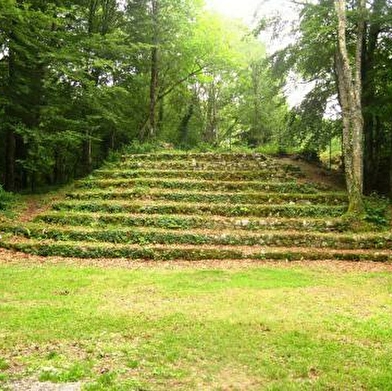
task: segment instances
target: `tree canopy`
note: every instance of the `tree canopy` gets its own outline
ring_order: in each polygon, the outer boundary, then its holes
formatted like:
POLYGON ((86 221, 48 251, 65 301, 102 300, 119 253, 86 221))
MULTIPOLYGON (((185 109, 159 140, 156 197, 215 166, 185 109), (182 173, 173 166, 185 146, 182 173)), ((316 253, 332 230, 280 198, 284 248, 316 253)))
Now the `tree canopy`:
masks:
POLYGON ((390 0, 354 1, 326 0, 295 2, 300 19, 293 30, 290 44, 268 57, 265 47, 250 28, 240 22, 207 10, 203 0, 81 0, 75 1, 5 0, 0 3, 0 127, 1 146, 0 179, 6 190, 18 190, 39 185, 63 183, 89 172, 114 150, 133 142, 165 143, 180 148, 230 146, 240 144, 252 147, 274 143, 281 149, 293 147, 307 151, 315 157, 334 143, 341 146, 347 178, 354 172, 359 193, 392 192, 392 95, 390 61, 392 57, 392 4, 390 0), (288 79, 294 74, 311 84, 313 88, 299 105, 289 108, 283 91, 288 79), (363 125, 361 132, 347 130, 354 114, 345 103, 356 85, 360 87, 355 105, 359 111, 357 124, 363 125), (332 105, 342 108, 334 115, 329 114, 332 105), (348 63, 351 67, 351 76, 346 72, 348 63))
POLYGON ((265 64, 265 48, 245 25, 205 10, 203 2, 198 0, 130 0, 123 2, 111 0, 47 1, 32 0, 26 1, 6 0, 0 4, 0 43, 1 47, 0 68, 0 135, 5 142, 0 146, 3 159, 0 168, 2 181, 7 189, 14 190, 36 185, 62 183, 74 177, 87 173, 112 151, 134 140, 155 142, 159 140, 184 148, 191 148, 203 142, 214 146, 239 141, 253 145, 268 141, 276 129, 284 126, 285 102, 276 82, 273 81, 265 64))

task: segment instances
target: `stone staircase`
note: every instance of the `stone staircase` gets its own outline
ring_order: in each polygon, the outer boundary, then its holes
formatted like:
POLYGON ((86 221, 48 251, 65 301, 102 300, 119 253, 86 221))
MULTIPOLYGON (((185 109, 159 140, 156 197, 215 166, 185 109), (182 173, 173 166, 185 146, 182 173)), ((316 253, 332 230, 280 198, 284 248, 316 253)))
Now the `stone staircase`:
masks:
POLYGON ((0 246, 36 255, 90 258, 116 258, 166 260, 249 259, 316 260, 361 260, 384 261, 392 260, 392 234, 383 232, 356 234, 349 232, 342 216, 347 207, 346 193, 324 184, 310 182, 296 165, 287 163, 259 154, 188 154, 171 152, 139 155, 124 155, 119 162, 110 163, 87 178, 76 183, 63 198, 53 202, 50 208, 27 223, 11 223, 0 228, 3 232, 0 246))

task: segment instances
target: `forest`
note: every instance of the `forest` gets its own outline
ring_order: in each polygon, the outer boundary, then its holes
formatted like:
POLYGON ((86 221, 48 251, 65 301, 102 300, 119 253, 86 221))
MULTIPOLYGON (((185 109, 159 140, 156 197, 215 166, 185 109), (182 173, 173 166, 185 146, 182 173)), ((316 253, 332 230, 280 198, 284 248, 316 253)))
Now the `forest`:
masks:
POLYGON ((229 390, 269 391, 392 390, 392 0, 0 0, 0 391, 160 391, 229 390), (257 10, 250 21, 240 9, 251 6, 257 10))
POLYGON ((284 17, 263 18, 262 11, 256 29, 251 29, 240 21, 227 18, 206 9, 203 0, 79 0, 73 1, 5 0, 0 3, 0 138, 0 182, 6 190, 14 191, 64 183, 89 173, 113 152, 128 144, 139 150, 144 144, 186 149, 231 148, 240 147, 269 149, 277 152, 296 151, 316 160, 325 151, 341 170, 348 164, 340 156, 357 155, 363 174, 358 174, 364 194, 392 192, 392 82, 391 74, 392 42, 391 38, 392 6, 389 0, 371 0, 361 10, 359 1, 347 1, 345 36, 348 60, 353 62, 360 55, 361 112, 363 120, 360 152, 344 150, 344 129, 341 112, 342 93, 339 89, 339 46, 336 10, 332 0, 296 2, 299 18, 292 26, 289 34, 296 39, 271 55, 258 37, 261 31, 268 30, 278 39, 284 23, 284 17), (294 75, 300 80, 310 83, 312 87, 300 104, 290 108, 284 93, 287 80, 294 75), (362 29, 360 54, 357 45, 360 24, 362 29))

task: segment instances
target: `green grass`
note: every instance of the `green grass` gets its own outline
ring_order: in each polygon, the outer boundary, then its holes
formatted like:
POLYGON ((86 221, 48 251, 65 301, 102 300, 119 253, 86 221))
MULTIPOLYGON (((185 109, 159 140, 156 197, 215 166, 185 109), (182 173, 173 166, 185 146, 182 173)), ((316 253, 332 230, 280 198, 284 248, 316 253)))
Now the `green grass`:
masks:
POLYGON ((64 265, 2 265, 0 272, 0 389, 16 379, 27 377, 43 381, 62 382, 81 381, 85 390, 160 390, 167 389, 190 390, 200 389, 217 390, 229 389, 238 390, 392 390, 392 375, 390 365, 392 358, 392 275, 384 272, 334 271, 331 267, 267 266, 245 269, 172 269, 163 267, 132 269, 113 268, 109 269, 64 265))

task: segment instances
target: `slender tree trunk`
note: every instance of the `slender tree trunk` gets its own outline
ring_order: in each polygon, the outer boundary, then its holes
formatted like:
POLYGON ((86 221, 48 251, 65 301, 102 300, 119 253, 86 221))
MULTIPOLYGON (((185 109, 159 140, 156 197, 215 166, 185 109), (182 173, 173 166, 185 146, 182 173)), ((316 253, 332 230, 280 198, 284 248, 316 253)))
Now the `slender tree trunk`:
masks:
POLYGON ((194 98, 190 103, 187 111, 183 117, 180 124, 179 128, 180 140, 183 145, 187 144, 188 139, 189 129, 189 123, 193 115, 194 111, 194 98))
POLYGON ((16 140, 15 135, 12 129, 8 129, 6 135, 5 152, 6 150, 5 157, 5 189, 8 191, 15 191, 16 183, 15 167, 16 153, 16 140))
POLYGON ((258 64, 252 64, 252 76, 253 98, 253 121, 251 133, 248 142, 250 145, 256 147, 261 141, 264 142, 266 136, 261 134, 260 123, 259 124, 260 118, 260 93, 259 88, 260 80, 260 70, 258 64))
POLYGON ((361 16, 358 22, 355 64, 351 64, 349 58, 346 39, 347 26, 346 11, 346 0, 335 0, 335 7, 338 18, 338 52, 336 58, 336 68, 338 79, 339 96, 342 109, 343 125, 343 143, 345 164, 346 180, 349 198, 349 203, 348 214, 361 216, 365 211, 362 197, 363 189, 363 127, 364 125, 361 100, 362 96, 362 77, 361 73, 362 57, 362 50, 364 31, 365 26, 363 18, 363 13, 365 10, 365 0, 358 0, 358 10, 361 16))
MULTIPOLYGON (((390 197, 392 200, 392 153, 391 152, 390 157, 389 180, 389 189, 390 197)), ((391 135, 390 145, 391 151, 392 149, 392 133, 391 135)))
MULTIPOLYGON (((379 170, 378 159, 379 154, 377 150, 379 147, 377 143, 377 132, 379 125, 379 120, 374 112, 371 108, 376 98, 376 89, 374 77, 375 53, 377 48, 379 35, 381 31, 381 24, 377 17, 367 28, 367 34, 368 38, 364 39, 362 60, 362 73, 363 93, 362 102, 364 117, 364 194, 368 194, 377 189, 376 185, 378 181, 378 174, 379 170)), ((371 11, 372 15, 380 15, 386 4, 386 0, 374 0, 371 11)))
POLYGON ((204 141, 211 144, 215 144, 217 137, 217 127, 218 123, 217 114, 217 104, 216 89, 215 82, 212 82, 209 91, 207 106, 207 120, 206 127, 204 135, 204 141))
MULTIPOLYGON (((6 124, 5 145, 5 189, 8 191, 14 191, 16 187, 16 136, 13 128, 13 124, 15 115, 14 110, 14 98, 13 88, 15 88, 16 80, 16 71, 15 54, 13 48, 9 47, 8 68, 8 87, 7 85, 8 93, 8 103, 5 109, 6 118, 8 123, 6 124)), ((12 40, 16 40, 15 34, 11 31, 10 38, 12 40)))
POLYGON ((92 169, 93 164, 92 153, 92 140, 91 135, 88 129, 86 129, 85 132, 85 138, 83 141, 83 152, 82 156, 83 160, 83 169, 85 173, 89 173, 92 169))
POLYGON ((149 119, 149 132, 148 136, 151 138, 154 138, 156 134, 156 110, 158 94, 159 80, 159 50, 158 46, 159 42, 158 19, 159 9, 158 0, 152 0, 152 13, 153 35, 152 42, 153 46, 151 50, 151 67, 150 90, 150 96, 149 119))

